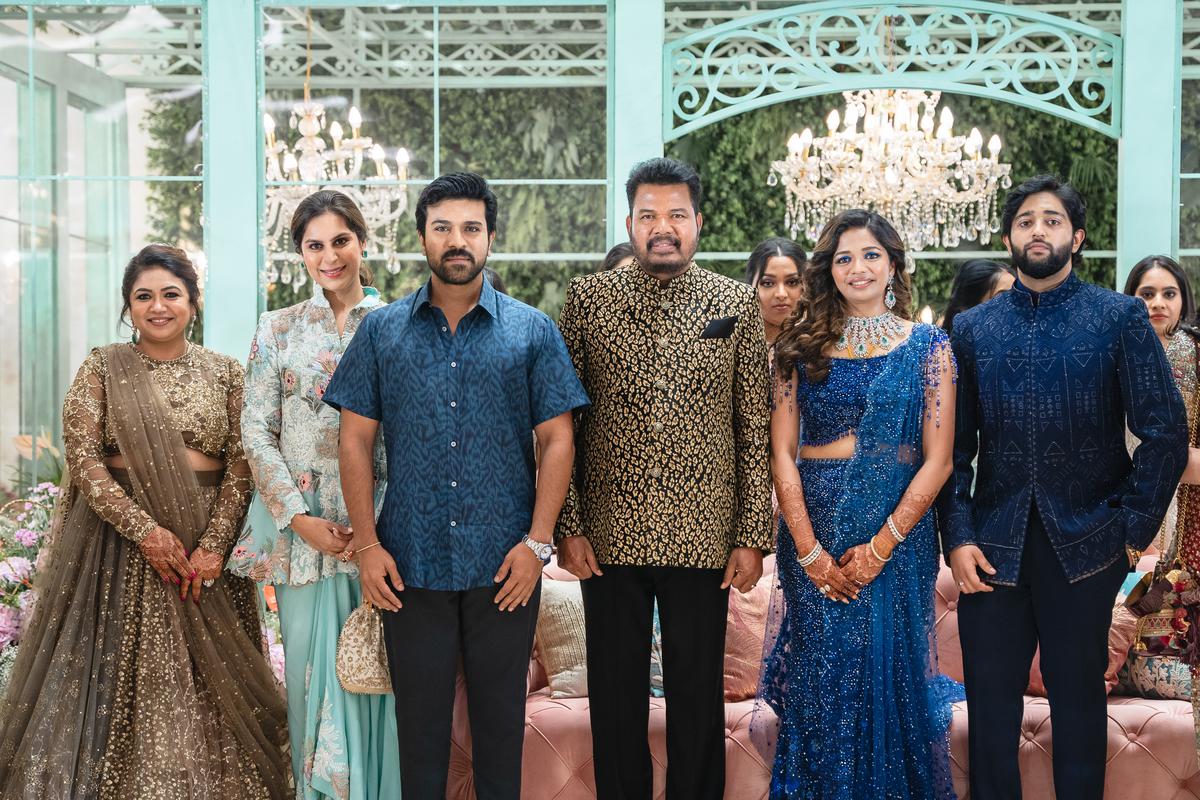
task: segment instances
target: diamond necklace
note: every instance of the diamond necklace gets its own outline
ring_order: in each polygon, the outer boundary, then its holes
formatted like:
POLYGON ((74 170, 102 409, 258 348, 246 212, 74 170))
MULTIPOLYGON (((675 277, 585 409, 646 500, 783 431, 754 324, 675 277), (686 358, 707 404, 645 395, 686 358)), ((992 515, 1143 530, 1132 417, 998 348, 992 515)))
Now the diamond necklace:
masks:
POLYGON ((842 334, 834 345, 837 351, 850 351, 857 357, 866 357, 873 347, 882 350, 889 350, 891 345, 904 334, 904 326, 902 320, 891 311, 879 315, 870 317, 851 316, 846 319, 842 334))

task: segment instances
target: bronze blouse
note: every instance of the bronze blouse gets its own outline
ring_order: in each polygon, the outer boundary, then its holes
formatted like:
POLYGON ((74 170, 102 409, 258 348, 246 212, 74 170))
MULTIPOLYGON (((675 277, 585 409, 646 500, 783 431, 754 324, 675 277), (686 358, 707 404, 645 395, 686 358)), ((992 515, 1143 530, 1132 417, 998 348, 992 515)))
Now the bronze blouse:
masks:
MULTIPOLYGON (((198 544, 205 549, 227 555, 235 540, 248 507, 253 489, 252 477, 241 445, 240 420, 243 392, 243 367, 233 358, 190 344, 186 353, 175 360, 157 361, 135 349, 147 366, 152 380, 166 399, 171 423, 182 433, 185 446, 225 462, 225 471, 208 527, 198 544)), ((82 364, 64 400, 63 427, 67 466, 77 487, 97 514, 133 542, 141 542, 158 524, 114 478, 103 459, 119 454, 105 396, 106 367, 102 350, 94 349, 82 364)))

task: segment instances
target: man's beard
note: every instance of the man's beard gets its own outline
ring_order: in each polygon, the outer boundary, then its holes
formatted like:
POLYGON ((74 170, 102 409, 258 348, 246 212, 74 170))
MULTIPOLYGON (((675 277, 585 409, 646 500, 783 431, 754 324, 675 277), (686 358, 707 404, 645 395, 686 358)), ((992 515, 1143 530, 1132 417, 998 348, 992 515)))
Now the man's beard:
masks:
POLYGON ((1034 279, 1045 279, 1058 272, 1070 263, 1072 259, 1072 247, 1070 242, 1057 250, 1047 243, 1041 242, 1048 248, 1048 252, 1041 258, 1031 258, 1026 254, 1030 245, 1019 251, 1014 250, 1011 255, 1012 265, 1022 273, 1034 279))
POLYGON ((635 252, 639 262, 647 272, 653 275, 672 275, 678 273, 690 263, 695 251, 685 255, 681 249, 681 241, 676 237, 669 235, 661 235, 649 239, 643 252, 635 252), (660 242, 667 242, 673 245, 677 251, 677 256, 665 255, 654 255, 653 250, 654 245, 660 242), (659 259, 651 262, 652 257, 659 259), (662 258, 671 258, 664 262, 662 258))
POLYGON ((483 261, 477 262, 474 255, 465 249, 452 249, 443 253, 437 262, 427 256, 427 261, 434 274, 445 283, 452 285, 465 285, 471 283, 484 269, 486 262, 486 255, 483 261), (448 259, 457 257, 463 257, 469 260, 462 266, 451 266, 447 264, 448 259))

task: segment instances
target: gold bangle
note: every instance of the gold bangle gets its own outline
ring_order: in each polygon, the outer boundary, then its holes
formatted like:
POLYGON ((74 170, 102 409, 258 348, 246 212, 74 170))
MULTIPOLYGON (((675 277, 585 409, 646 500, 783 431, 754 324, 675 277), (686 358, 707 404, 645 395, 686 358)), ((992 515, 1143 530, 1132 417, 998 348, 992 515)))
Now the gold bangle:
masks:
POLYGON ((890 555, 886 558, 879 555, 874 546, 874 538, 872 537, 868 542, 870 550, 873 556, 882 562, 886 563, 892 559, 892 556, 890 555))
POLYGON ((382 543, 378 540, 363 547, 357 549, 353 551, 354 555, 356 556, 360 553, 368 549, 378 546, 382 543))

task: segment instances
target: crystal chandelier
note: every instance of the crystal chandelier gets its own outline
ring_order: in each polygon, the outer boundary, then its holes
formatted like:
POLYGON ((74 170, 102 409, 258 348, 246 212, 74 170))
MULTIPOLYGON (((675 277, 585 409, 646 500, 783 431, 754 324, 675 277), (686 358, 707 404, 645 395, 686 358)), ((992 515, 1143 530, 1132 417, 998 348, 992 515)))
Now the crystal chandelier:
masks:
MULTIPOLYGON (((334 120, 327 131, 332 144, 328 146, 323 135, 326 126, 325 107, 310 97, 311 53, 309 48, 303 99, 292 107, 289 126, 301 136, 293 145, 277 139, 275 121, 269 113, 264 114, 263 125, 265 136, 265 175, 268 182, 302 182, 309 185, 268 186, 266 190, 266 208, 263 243, 268 252, 266 280, 301 286, 307 279, 300 256, 295 253, 290 234, 290 222, 299 202, 318 189, 334 189, 347 195, 359 206, 366 223, 369 242, 363 245, 381 255, 389 272, 396 274, 401 268, 395 249, 397 226, 409 207, 406 187, 409 153, 403 146, 395 151, 395 173, 388 164, 384 148, 361 132, 362 119, 357 107, 352 106, 346 118, 352 134, 347 138, 341 124, 334 120), (373 164, 373 175, 364 174, 364 165, 369 159, 373 164)), ((307 19, 311 38, 311 16, 307 19)))
POLYGON ((802 236, 814 244, 823 225, 835 214, 850 208, 866 208, 884 215, 896 228, 911 250, 918 251, 930 247, 955 247, 964 239, 985 243, 999 228, 997 191, 1011 186, 1011 165, 999 162, 1001 142, 997 135, 990 136, 984 156, 982 134, 974 127, 968 136, 953 135, 953 114, 947 106, 936 113, 941 93, 912 90, 869 90, 844 93, 845 111, 832 110, 827 117, 828 136, 814 138, 809 128, 789 138, 787 159, 773 162, 767 184, 774 186, 782 182, 787 194, 786 222, 794 239, 802 236))

